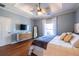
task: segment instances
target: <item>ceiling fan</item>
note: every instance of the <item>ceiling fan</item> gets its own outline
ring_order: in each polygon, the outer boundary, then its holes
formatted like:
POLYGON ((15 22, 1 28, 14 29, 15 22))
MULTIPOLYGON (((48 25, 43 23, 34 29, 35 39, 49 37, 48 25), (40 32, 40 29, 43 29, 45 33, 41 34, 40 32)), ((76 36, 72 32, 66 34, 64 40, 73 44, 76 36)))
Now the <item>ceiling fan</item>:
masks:
POLYGON ((39 2, 37 9, 38 12, 41 12, 42 10, 40 6, 40 4, 39 2))
POLYGON ((38 15, 46 14, 47 13, 49 8, 48 7, 46 8, 41 7, 41 5, 42 4, 38 3, 37 12, 38 15))
POLYGON ((42 7, 42 5, 43 4, 39 3, 35 6, 37 7, 35 8, 31 11, 36 13, 36 15, 40 15, 47 14, 48 13, 50 8, 48 7, 42 7))

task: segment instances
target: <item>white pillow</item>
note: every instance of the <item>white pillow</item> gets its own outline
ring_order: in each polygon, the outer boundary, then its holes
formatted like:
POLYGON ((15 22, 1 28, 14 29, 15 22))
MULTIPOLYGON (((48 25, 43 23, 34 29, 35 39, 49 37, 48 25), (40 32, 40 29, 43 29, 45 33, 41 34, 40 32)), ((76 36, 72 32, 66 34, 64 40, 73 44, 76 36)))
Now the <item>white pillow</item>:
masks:
POLYGON ((72 34, 73 36, 72 40, 70 40, 71 45, 73 45, 73 46, 78 48, 79 46, 79 35, 75 34, 72 34))

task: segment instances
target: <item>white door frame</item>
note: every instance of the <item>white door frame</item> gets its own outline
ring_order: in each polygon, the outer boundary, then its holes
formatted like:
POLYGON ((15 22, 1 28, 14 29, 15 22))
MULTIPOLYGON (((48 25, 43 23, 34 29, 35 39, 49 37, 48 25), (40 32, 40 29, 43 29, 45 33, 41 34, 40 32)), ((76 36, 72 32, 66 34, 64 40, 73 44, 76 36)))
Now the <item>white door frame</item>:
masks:
POLYGON ((0 44, 0 46, 6 45, 11 43, 11 39, 9 38, 10 36, 9 31, 10 33, 11 28, 10 30, 11 26, 10 28, 11 24, 11 19, 7 17, 0 17, 0 21, 1 31, 0 44))

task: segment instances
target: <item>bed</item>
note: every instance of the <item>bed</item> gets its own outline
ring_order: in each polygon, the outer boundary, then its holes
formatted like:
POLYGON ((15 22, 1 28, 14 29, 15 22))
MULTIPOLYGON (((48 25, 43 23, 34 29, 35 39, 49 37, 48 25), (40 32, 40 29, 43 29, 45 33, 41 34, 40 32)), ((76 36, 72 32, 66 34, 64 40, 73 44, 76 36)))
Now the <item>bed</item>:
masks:
POLYGON ((79 43, 79 35, 73 34, 74 38, 70 41, 72 42, 65 42, 58 37, 60 36, 56 36, 47 44, 47 48, 45 49, 35 45, 33 45, 33 53, 39 56, 73 56, 71 55, 75 56, 79 56, 79 47, 78 49, 79 43), (76 41, 78 46, 76 48, 74 44, 76 43, 76 41))

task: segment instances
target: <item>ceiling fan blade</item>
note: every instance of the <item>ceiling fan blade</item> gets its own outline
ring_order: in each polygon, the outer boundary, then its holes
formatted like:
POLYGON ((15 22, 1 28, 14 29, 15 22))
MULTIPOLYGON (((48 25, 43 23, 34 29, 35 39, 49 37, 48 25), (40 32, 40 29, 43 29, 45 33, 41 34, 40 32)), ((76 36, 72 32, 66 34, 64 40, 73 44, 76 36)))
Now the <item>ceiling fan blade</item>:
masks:
POLYGON ((31 12, 36 15, 37 15, 37 9, 33 8, 34 9, 29 12, 31 12))
POLYGON ((48 12, 50 11, 50 8, 48 7, 44 9, 48 12))

